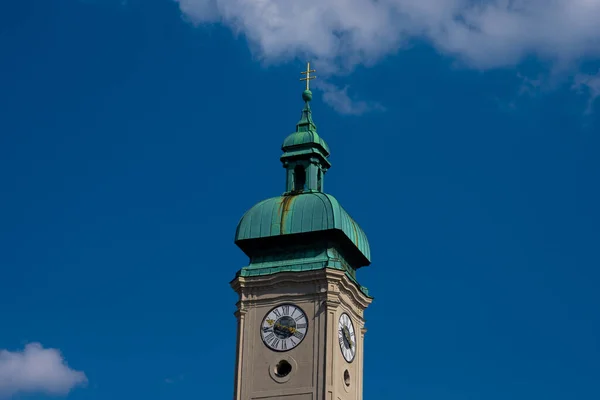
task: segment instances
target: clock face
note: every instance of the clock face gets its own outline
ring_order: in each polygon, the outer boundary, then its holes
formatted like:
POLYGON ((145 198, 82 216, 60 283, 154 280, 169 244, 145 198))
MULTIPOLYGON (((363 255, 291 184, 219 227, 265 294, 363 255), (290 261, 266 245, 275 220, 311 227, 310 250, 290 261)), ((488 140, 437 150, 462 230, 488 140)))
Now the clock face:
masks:
POLYGON ((344 358, 347 362, 353 362, 356 352, 356 338, 353 324, 348 314, 344 313, 339 317, 338 328, 338 338, 340 346, 341 351, 344 358))
POLYGON ((308 320, 305 313, 298 306, 291 304, 284 304, 276 307, 269 311, 263 320, 261 326, 261 337, 264 343, 271 349, 277 351, 287 351, 292 349, 299 345, 305 337, 308 327, 308 320))

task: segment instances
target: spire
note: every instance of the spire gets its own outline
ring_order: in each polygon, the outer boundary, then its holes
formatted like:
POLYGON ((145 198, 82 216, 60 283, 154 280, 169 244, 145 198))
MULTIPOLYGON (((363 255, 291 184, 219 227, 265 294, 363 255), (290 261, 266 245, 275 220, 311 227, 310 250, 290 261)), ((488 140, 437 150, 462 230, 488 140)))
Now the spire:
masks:
POLYGON ((317 77, 309 75, 317 70, 310 70, 310 64, 311 63, 307 62, 307 70, 300 73, 306 76, 299 79, 306 82, 306 89, 302 94, 302 98, 305 103, 305 105, 302 111, 301 119, 296 126, 296 132, 307 132, 311 131, 316 132, 316 126, 312 119, 310 105, 309 103, 312 99, 312 93, 310 90, 310 80, 314 79, 317 77))
POLYGON ((329 148, 325 141, 318 135, 316 126, 312 119, 312 112, 309 104, 312 99, 309 82, 316 77, 310 74, 316 71, 310 69, 310 63, 307 63, 307 69, 301 73, 305 76, 299 81, 306 81, 306 88, 302 94, 302 98, 305 103, 302 112, 300 121, 296 124, 296 131, 286 138, 282 146, 283 154, 280 158, 287 172, 286 185, 286 194, 298 194, 304 192, 323 192, 323 176, 331 165, 327 159, 329 155, 329 148))
POLYGON ((312 92, 309 90, 305 90, 302 95, 302 97, 305 102, 304 108, 303 108, 300 121, 296 124, 296 132, 316 132, 317 128, 312 118, 312 113, 309 102, 312 100, 312 92))

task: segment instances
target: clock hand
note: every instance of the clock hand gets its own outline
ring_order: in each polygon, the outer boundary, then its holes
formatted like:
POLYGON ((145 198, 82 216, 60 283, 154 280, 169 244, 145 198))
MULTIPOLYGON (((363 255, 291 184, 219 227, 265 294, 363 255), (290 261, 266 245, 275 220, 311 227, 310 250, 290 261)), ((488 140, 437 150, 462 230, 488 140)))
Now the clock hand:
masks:
POLYGON ((286 330, 293 334, 294 333, 296 332, 296 328, 282 325, 276 322, 274 327, 275 327, 282 330, 286 330))
POLYGON ((343 332, 344 336, 351 349, 354 344, 350 337, 348 330, 345 326, 343 329, 343 332))

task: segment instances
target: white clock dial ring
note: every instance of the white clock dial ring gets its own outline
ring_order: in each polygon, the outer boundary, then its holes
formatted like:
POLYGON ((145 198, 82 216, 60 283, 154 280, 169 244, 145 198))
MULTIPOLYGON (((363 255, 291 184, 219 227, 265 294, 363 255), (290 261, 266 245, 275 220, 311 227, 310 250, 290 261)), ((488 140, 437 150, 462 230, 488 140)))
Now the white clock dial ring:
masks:
POLYGON ((302 341, 306 335, 308 328, 308 318, 301 308, 293 304, 281 304, 270 310, 265 316, 261 324, 260 331, 261 337, 266 346, 272 350, 281 352, 288 351, 298 346, 302 341))
POLYGON ((353 324, 351 319, 347 313, 341 313, 338 323, 338 338, 340 349, 345 360, 350 363, 354 360, 356 353, 356 336, 353 324))

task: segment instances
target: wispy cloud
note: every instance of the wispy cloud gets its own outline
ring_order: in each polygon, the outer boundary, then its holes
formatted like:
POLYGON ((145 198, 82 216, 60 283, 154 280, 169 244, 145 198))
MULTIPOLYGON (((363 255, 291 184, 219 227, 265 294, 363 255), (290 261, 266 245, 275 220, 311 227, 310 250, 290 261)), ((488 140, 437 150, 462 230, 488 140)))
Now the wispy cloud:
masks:
POLYGON ((50 395, 67 395, 74 387, 87 384, 87 378, 84 372, 72 369, 68 366, 59 350, 44 347, 38 343, 30 343, 21 351, 0 350, 0 398, 9 397, 17 393, 42 393, 50 395))
POLYGON ((351 115, 360 115, 370 111, 385 111, 385 108, 381 104, 374 102, 369 102, 351 98, 348 93, 349 85, 341 88, 333 84, 323 81, 315 82, 315 87, 323 92, 323 98, 324 102, 330 105, 333 109, 342 114, 351 115))
MULTIPOLYGON (((238 33, 246 36, 255 54, 267 64, 297 58, 313 60, 321 76, 350 71, 358 64, 371 65, 387 55, 397 52, 414 38, 425 39, 441 53, 452 56, 466 67, 485 69, 517 65, 527 57, 534 56, 564 67, 583 59, 600 57, 600 25, 597 21, 600 10, 600 1, 587 0, 304 0, 300 2, 275 0, 173 0, 178 2, 184 16, 195 24, 222 23, 238 33)), ((354 111, 366 108, 365 104, 355 104, 344 97, 344 88, 329 91, 330 103, 337 104, 340 110, 348 109, 354 111)))
POLYGON ((537 95, 540 90, 543 84, 543 78, 539 77, 535 79, 525 76, 520 73, 517 73, 517 78, 521 80, 521 85, 518 94, 521 95, 526 95, 533 96, 537 95))
POLYGON ((176 377, 170 377, 165 379, 164 382, 167 384, 174 384, 174 383, 182 381, 184 379, 184 375, 180 375, 176 377))
POLYGON ((589 96, 588 105, 586 111, 588 114, 592 112, 595 101, 600 97, 600 69, 596 75, 582 74, 577 74, 574 80, 573 89, 574 89, 581 93, 585 93, 589 96))

